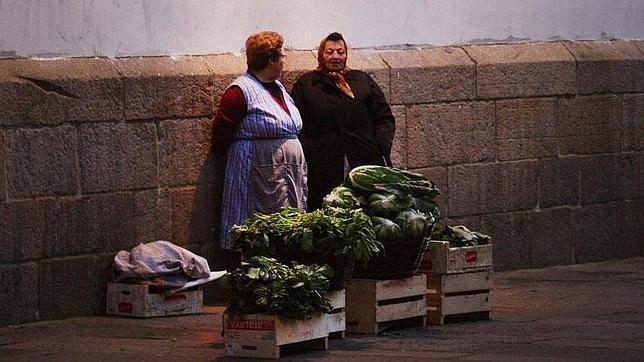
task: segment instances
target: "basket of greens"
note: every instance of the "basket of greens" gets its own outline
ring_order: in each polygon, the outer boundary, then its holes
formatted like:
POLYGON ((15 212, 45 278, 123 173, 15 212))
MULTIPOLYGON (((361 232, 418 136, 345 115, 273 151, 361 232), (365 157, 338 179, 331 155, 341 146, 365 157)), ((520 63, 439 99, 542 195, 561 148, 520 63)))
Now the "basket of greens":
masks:
POLYGON ((371 258, 367 264, 356 266, 353 277, 375 279, 391 279, 408 277, 416 273, 428 244, 431 231, 435 222, 439 217, 438 207, 434 200, 439 192, 434 183, 426 179, 423 175, 390 167, 368 165, 357 167, 350 171, 343 185, 339 186, 324 198, 323 205, 328 208, 362 209, 371 218, 377 240, 383 244, 384 251, 378 255, 371 258))
POLYGON ((382 245, 376 238, 371 218, 359 209, 328 208, 303 214, 294 208, 284 208, 279 213, 267 214, 257 213, 239 225, 234 226, 231 231, 233 245, 242 249, 244 257, 263 256, 273 257, 282 262, 288 263, 294 261, 304 264, 327 264, 333 269, 334 274, 330 281, 330 289, 335 290, 344 288, 354 269, 354 263, 356 259, 366 264, 370 258, 382 249, 382 245))

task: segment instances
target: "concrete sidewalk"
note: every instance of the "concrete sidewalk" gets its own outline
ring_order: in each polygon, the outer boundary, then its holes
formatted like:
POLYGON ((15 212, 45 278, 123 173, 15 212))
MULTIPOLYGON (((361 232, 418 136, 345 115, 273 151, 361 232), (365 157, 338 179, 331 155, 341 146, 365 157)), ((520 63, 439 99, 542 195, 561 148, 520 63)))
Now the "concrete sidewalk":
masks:
MULTIPOLYGON (((425 328, 412 328, 389 331, 380 336, 347 335, 346 339, 331 339, 328 351, 307 351, 286 355, 283 360, 359 361, 442 360, 621 360, 644 361, 644 257, 609 262, 496 273, 491 321, 463 322, 425 328)), ((122 361, 126 360, 147 361, 184 361, 235 360, 224 356, 223 340, 220 335, 222 307, 206 307, 204 315, 171 317, 144 320, 101 316, 35 323, 0 328, 0 361, 122 361)))

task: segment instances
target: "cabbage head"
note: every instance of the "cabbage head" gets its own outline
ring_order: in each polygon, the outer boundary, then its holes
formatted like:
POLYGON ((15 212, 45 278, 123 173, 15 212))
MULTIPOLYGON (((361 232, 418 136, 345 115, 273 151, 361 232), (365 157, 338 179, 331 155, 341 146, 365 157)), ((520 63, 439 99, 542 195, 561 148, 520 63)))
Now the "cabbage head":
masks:
POLYGON ((395 221, 401 228, 405 236, 413 240, 419 240, 428 235, 432 228, 434 221, 434 217, 430 214, 426 214, 413 210, 403 210, 397 214, 395 221))
POLYGON ((390 194, 375 193, 370 195, 369 200, 368 198, 369 209, 373 214, 381 216, 395 215, 403 209, 405 209, 411 206, 413 202, 413 200, 409 198, 405 201, 396 195, 390 194))
POLYGON ((489 244, 491 240, 490 236, 483 234, 479 232, 473 231, 462 225, 455 226, 447 226, 444 234, 452 237, 447 241, 450 241, 450 246, 469 246, 482 245, 489 244))
POLYGON ((404 236, 400 227, 400 226, 391 220, 385 218, 377 217, 372 217, 372 221, 374 225, 374 232, 375 230, 377 240, 384 242, 390 242, 402 240, 404 236))
POLYGON ((349 187, 339 186, 334 188, 331 192, 324 197, 322 204, 324 208, 331 207, 335 207, 347 209, 356 209, 361 208, 361 204, 364 202, 362 197, 355 194, 349 187))

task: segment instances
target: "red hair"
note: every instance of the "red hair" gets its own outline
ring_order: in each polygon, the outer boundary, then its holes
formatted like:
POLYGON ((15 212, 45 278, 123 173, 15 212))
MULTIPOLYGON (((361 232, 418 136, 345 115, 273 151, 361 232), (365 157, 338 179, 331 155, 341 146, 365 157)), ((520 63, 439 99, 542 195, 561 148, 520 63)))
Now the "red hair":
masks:
POLYGON ((284 39, 279 33, 271 31, 263 31, 251 35, 247 39, 245 43, 247 62, 248 68, 251 70, 261 70, 267 67, 269 60, 277 61, 281 55, 280 50, 283 47, 284 39))

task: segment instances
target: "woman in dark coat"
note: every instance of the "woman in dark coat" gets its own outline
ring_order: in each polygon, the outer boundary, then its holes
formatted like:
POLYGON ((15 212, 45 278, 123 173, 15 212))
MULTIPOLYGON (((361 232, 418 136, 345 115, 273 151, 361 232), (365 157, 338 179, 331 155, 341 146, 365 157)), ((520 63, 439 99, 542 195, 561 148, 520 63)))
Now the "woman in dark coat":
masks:
POLYGON ((335 187, 341 184, 347 172, 353 168, 362 165, 390 165, 390 153, 395 131, 395 120, 383 93, 371 76, 364 72, 350 69, 346 66, 347 56, 347 45, 340 33, 332 33, 321 40, 318 50, 318 68, 301 76, 297 81, 292 91, 292 96, 301 114, 303 121, 303 129, 299 136, 308 166, 308 210, 312 211, 321 207, 323 197, 335 187))

